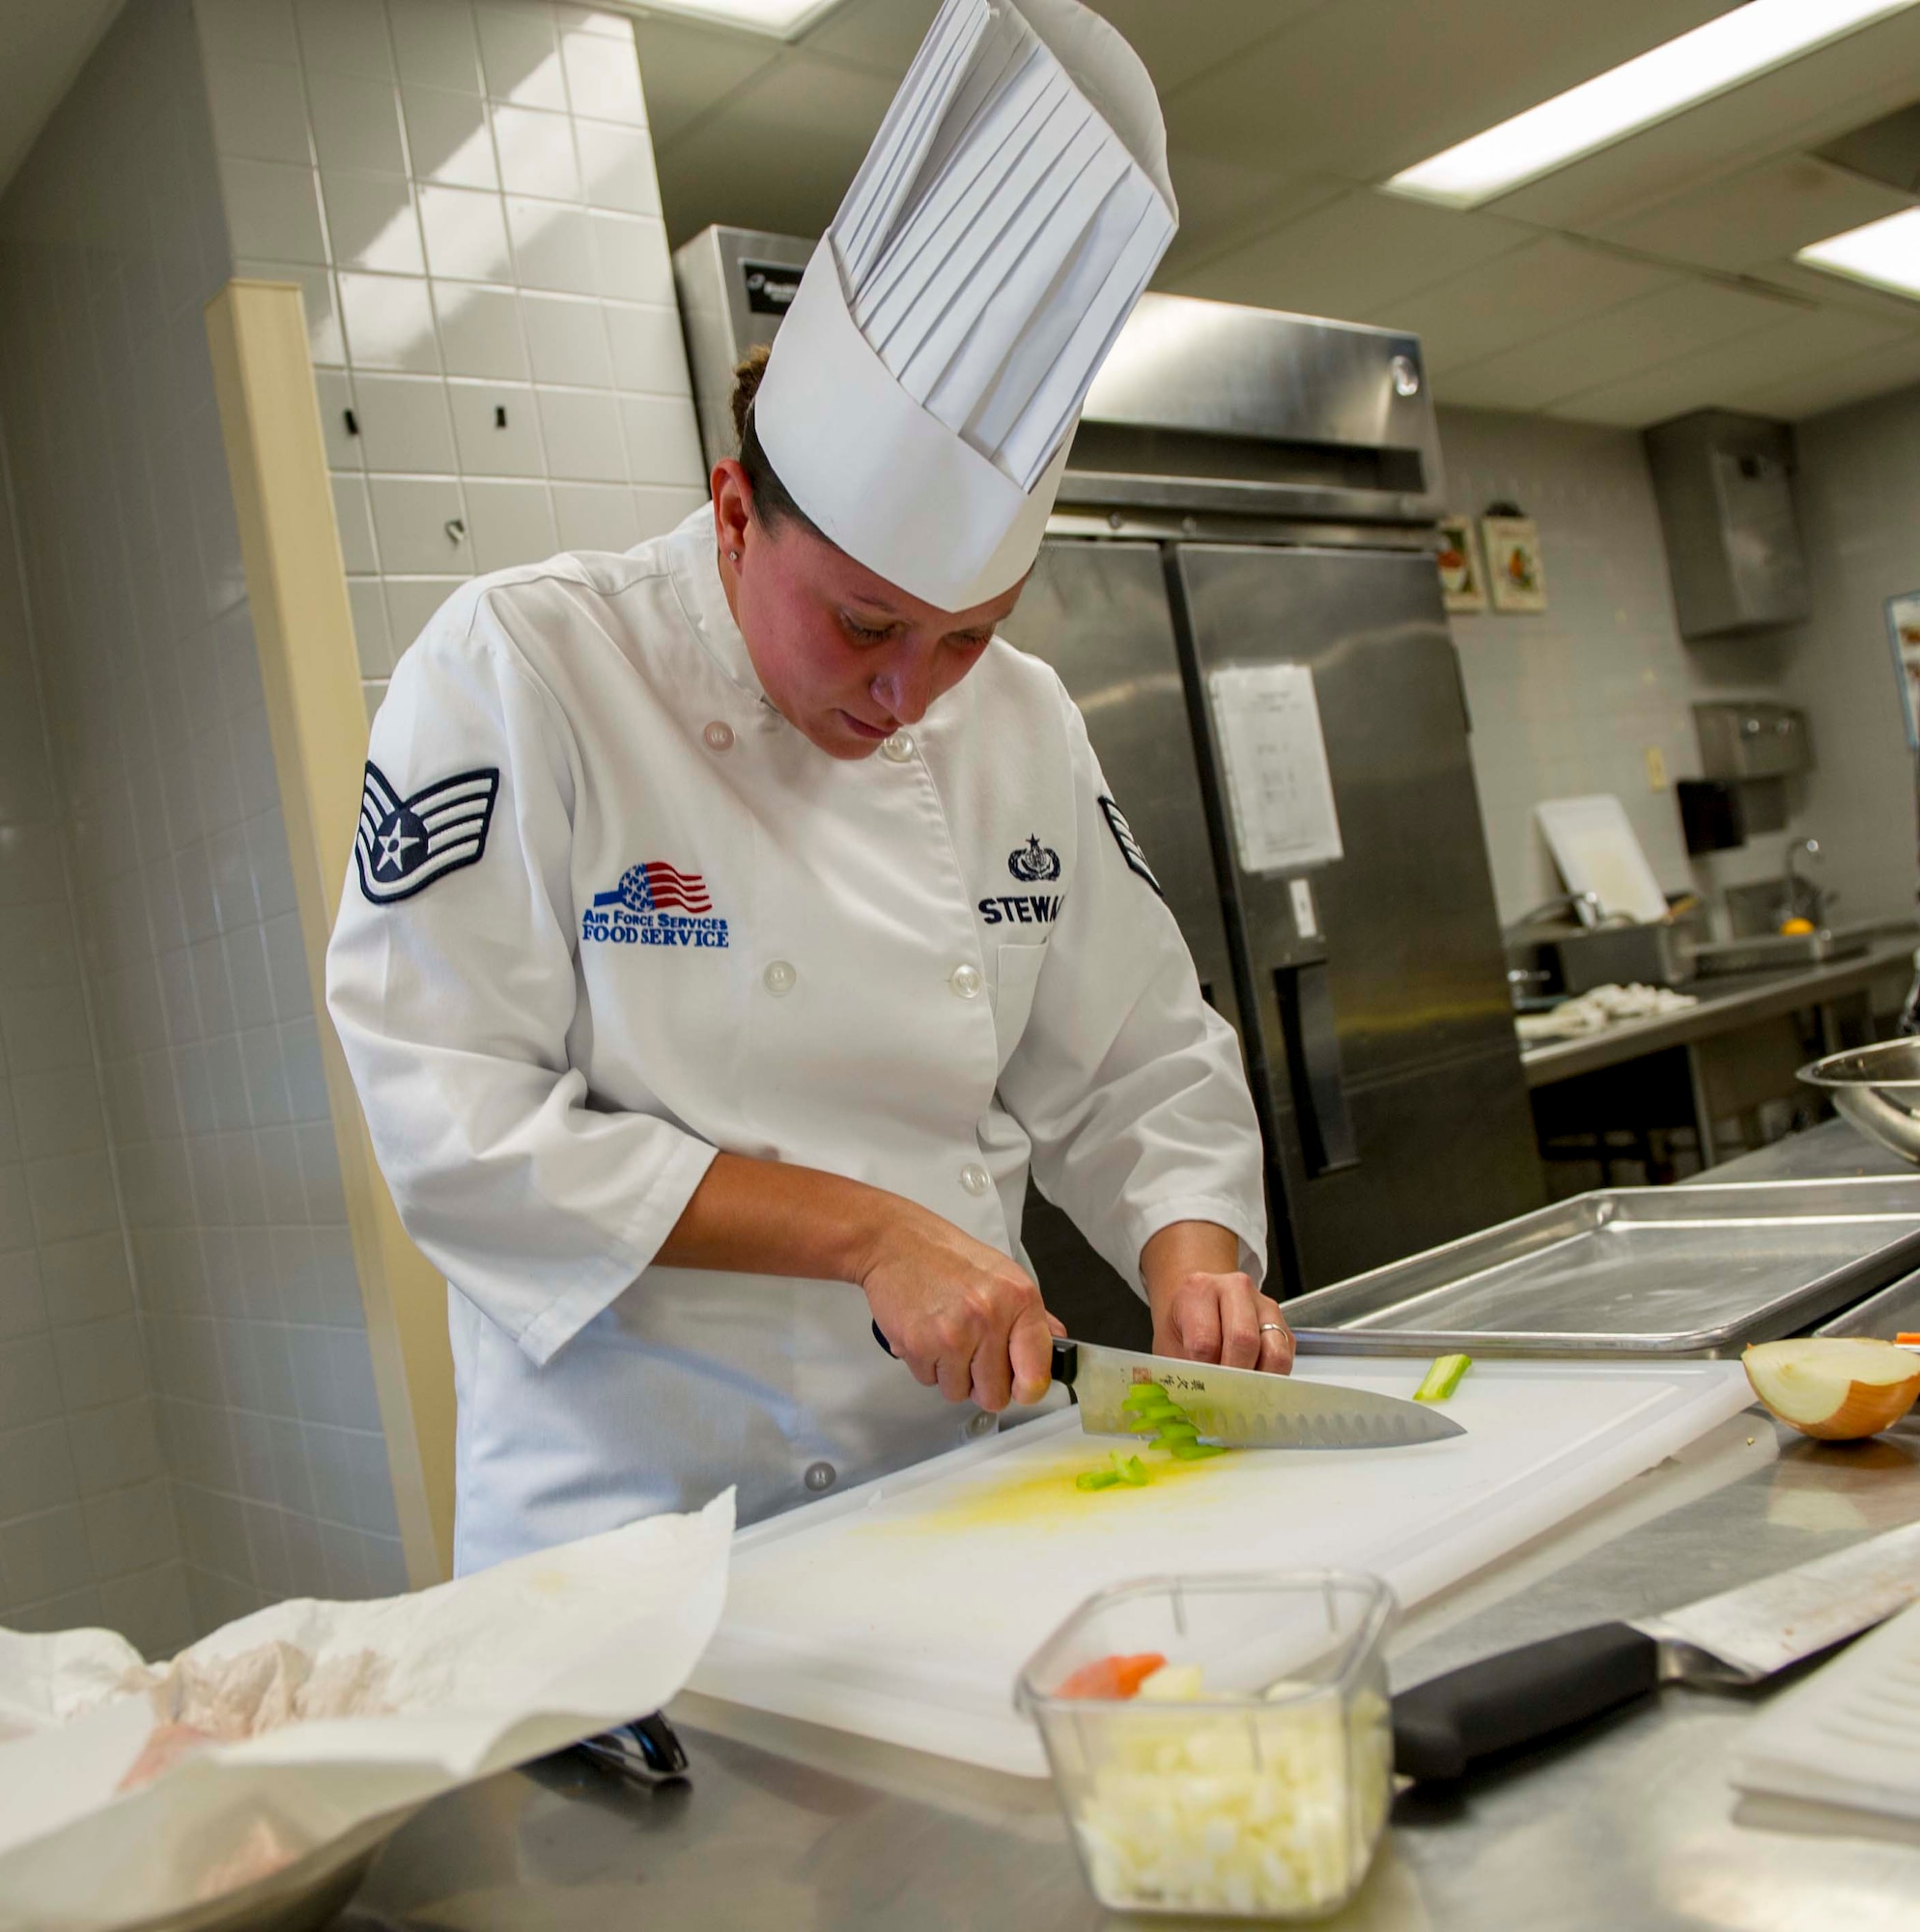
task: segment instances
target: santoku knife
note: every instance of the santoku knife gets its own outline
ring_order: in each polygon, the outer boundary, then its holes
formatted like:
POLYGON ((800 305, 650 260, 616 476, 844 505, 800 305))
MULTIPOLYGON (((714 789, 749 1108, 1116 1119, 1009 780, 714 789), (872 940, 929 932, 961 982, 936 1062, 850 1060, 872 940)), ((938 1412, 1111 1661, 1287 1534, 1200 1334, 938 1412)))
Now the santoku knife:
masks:
MULTIPOLYGON (((1191 1362, 1059 1338, 1053 1341, 1052 1377, 1074 1392, 1085 1432, 1096 1435, 1131 1435, 1132 1414, 1121 1407, 1128 1390, 1144 1383, 1159 1384, 1187 1413, 1202 1438, 1236 1448, 1366 1448, 1406 1446, 1464 1435, 1463 1426, 1428 1406, 1372 1392, 1263 1372, 1191 1362)), ((892 1352, 877 1323, 873 1331, 882 1348, 892 1352)))
POLYGON ((1394 1697, 1395 1768, 1414 1779, 1457 1779, 1482 1760, 1527 1746, 1651 1693, 1667 1681, 1751 1685, 1866 1630, 1920 1598, 1920 1522, 1884 1533, 1827 1556, 1659 1615, 1595 1626, 1528 1644, 1449 1672, 1394 1697))

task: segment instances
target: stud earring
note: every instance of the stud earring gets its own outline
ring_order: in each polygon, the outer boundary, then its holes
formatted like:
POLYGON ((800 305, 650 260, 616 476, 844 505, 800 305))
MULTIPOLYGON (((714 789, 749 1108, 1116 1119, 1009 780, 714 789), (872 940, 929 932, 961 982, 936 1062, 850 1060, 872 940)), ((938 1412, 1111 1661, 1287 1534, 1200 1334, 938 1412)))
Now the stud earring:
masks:
POLYGON ((740 560, 741 553, 736 550, 726 552, 727 555, 730 560, 736 563, 740 560))

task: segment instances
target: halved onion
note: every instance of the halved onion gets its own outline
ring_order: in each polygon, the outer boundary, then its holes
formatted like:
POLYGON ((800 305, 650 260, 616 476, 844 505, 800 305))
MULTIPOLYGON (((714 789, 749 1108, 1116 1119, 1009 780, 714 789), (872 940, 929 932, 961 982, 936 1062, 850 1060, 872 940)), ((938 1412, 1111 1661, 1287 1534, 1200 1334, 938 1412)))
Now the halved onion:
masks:
POLYGON ((1811 1337, 1775 1341, 1747 1347, 1741 1358, 1751 1384, 1763 1404, 1777 1417, 1810 1436, 1833 1440, 1855 1439, 1876 1435, 1903 1418, 1920 1397, 1920 1358, 1889 1342, 1860 1338, 1811 1337))

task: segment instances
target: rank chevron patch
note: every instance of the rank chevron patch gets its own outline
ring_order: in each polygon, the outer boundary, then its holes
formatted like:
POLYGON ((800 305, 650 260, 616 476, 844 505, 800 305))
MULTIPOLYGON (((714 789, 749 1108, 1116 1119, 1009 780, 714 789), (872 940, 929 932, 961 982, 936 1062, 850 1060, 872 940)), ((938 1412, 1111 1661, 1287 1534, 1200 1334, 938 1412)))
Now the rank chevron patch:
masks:
POLYGON ((411 897, 447 873, 477 862, 483 854, 499 785, 499 768, 479 769, 450 777, 404 798, 372 761, 367 762, 353 856, 364 897, 377 904, 386 904, 411 897))

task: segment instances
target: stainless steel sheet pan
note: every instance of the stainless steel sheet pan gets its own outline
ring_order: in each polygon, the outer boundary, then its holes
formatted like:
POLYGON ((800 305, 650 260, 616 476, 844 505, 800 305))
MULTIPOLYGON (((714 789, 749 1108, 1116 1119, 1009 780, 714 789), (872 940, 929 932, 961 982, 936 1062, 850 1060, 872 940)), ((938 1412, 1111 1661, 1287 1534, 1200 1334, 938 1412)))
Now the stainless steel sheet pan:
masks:
POLYGON ((1304 1351, 1369 1354, 1468 1353, 1520 1355, 1713 1356, 1734 1352, 1748 1343, 1798 1332, 1920 1266, 1920 1177, 1857 1179, 1612 1189, 1588 1193, 1291 1300, 1285 1307, 1304 1351))

